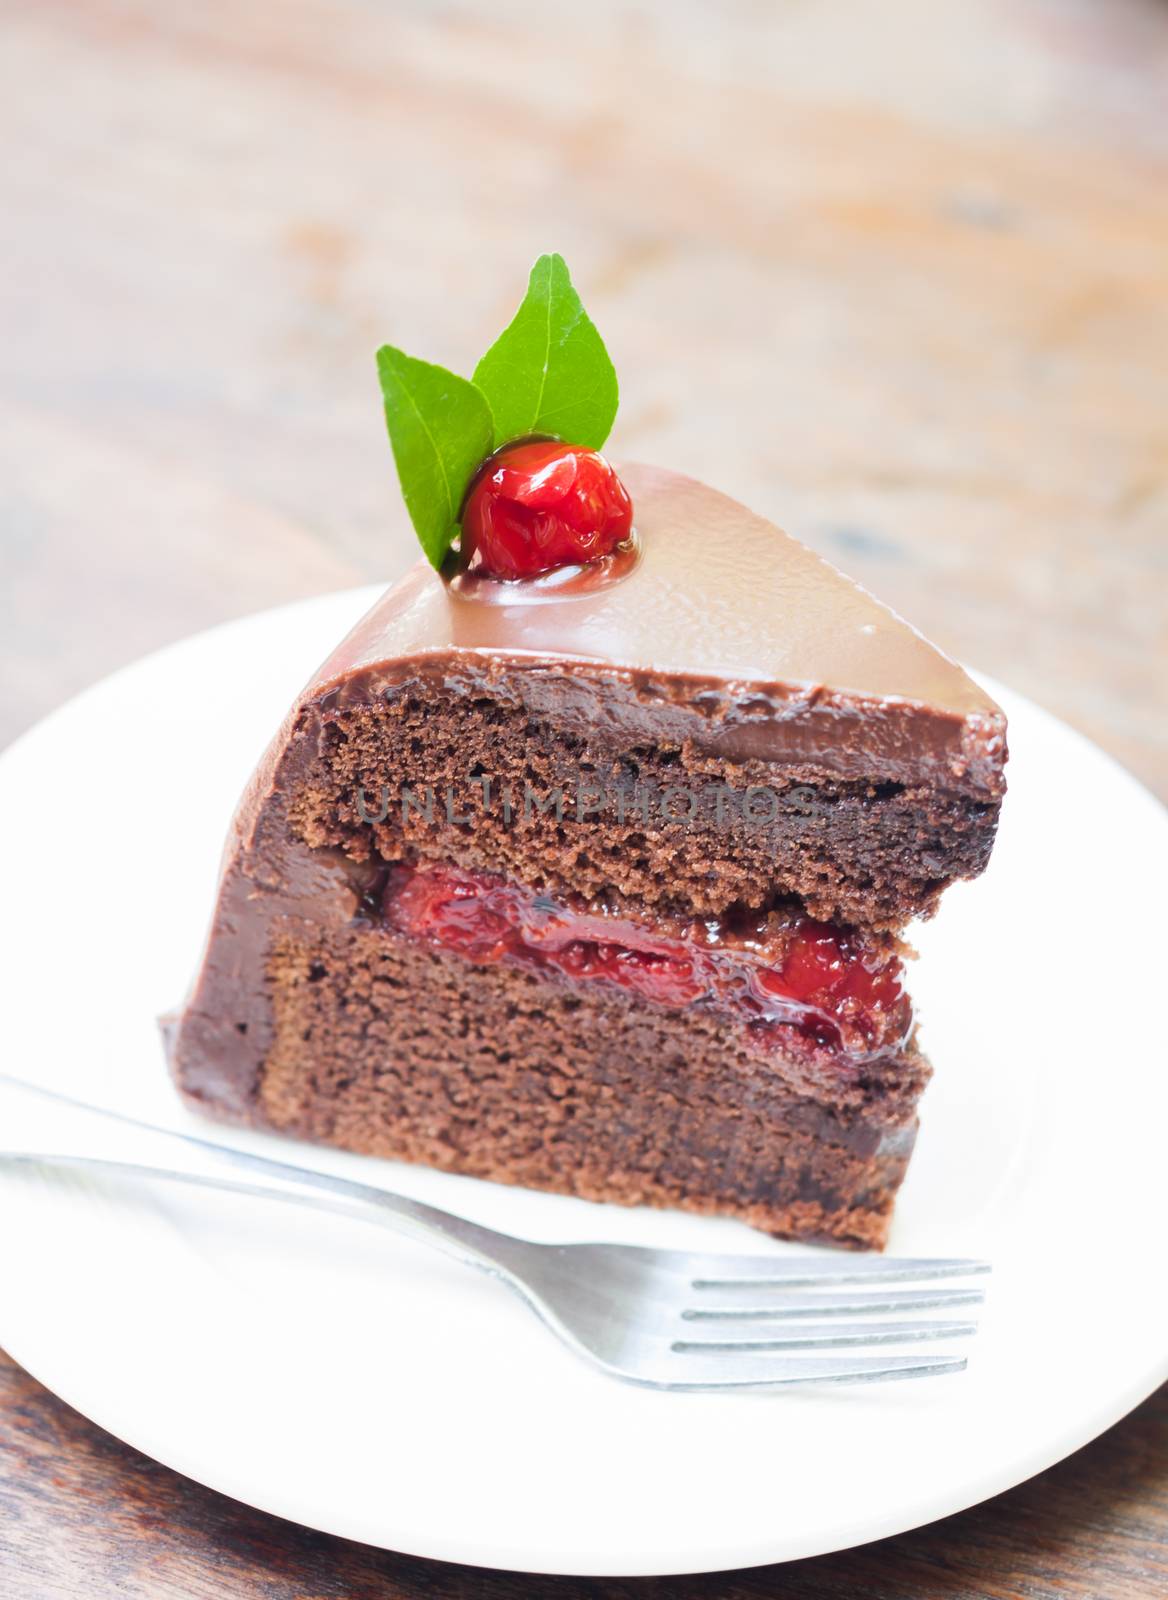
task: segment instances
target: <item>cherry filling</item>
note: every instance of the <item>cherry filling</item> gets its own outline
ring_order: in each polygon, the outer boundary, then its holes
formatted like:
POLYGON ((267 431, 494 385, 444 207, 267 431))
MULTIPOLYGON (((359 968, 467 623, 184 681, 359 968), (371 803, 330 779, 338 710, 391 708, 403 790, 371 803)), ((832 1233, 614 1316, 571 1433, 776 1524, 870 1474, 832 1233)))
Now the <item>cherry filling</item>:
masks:
POLYGON ((912 1025, 911 1006, 902 984, 902 964, 892 951, 863 951, 854 934, 796 913, 679 923, 666 937, 600 905, 571 907, 488 875, 449 868, 391 867, 382 898, 383 917, 399 932, 458 952, 476 963, 505 962, 559 971, 574 979, 602 981, 666 1006, 711 1005, 738 1020, 764 1025, 791 1024, 818 1043, 856 1061, 902 1046, 912 1025))

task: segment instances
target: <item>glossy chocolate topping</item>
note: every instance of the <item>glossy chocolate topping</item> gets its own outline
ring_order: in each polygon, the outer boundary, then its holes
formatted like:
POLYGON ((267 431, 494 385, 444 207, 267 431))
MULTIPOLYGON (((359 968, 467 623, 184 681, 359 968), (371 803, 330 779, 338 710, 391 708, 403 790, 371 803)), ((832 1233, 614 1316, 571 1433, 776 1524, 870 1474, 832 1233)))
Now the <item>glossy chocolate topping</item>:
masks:
POLYGON ((621 469, 633 500, 640 555, 607 581, 586 575, 510 585, 450 586, 420 561, 362 620, 321 669, 308 694, 329 704, 361 701, 408 680, 436 676, 448 690, 507 677, 531 712, 586 731, 603 725, 628 738, 688 738, 716 757, 815 766, 842 778, 940 782, 998 797, 1005 754, 1005 718, 993 701, 949 658, 830 564, 740 504, 687 477, 646 466, 621 469))

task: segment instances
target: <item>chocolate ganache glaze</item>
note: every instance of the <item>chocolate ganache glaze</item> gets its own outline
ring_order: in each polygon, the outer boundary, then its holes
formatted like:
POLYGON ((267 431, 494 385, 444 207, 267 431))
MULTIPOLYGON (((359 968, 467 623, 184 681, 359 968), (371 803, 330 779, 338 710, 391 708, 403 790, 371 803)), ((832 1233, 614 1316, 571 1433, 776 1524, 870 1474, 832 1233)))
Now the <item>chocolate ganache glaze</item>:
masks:
POLYGON ((684 475, 635 465, 621 472, 633 499, 641 557, 624 575, 573 596, 548 590, 546 603, 531 603, 530 585, 497 585, 490 601, 451 588, 422 561, 378 602, 322 667, 307 693, 330 704, 353 703, 411 678, 437 678, 449 689, 507 675, 532 713, 584 731, 604 725, 627 737, 692 739, 697 747, 727 760, 811 764, 842 779, 943 782, 996 800, 1004 790, 1005 716, 960 667, 829 563, 735 501, 684 475), (506 604, 507 587, 523 592, 506 604))

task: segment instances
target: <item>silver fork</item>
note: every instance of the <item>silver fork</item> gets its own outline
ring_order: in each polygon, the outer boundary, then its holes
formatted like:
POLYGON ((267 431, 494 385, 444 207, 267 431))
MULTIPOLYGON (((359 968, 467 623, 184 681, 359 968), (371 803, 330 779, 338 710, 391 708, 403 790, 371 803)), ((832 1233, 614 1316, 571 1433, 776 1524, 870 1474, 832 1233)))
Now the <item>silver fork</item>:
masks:
POLYGON ((42 1151, 0 1150, 3 1165, 62 1167, 162 1179, 299 1204, 383 1224, 498 1278, 513 1288, 566 1344, 610 1375, 645 1386, 681 1390, 775 1387, 808 1382, 872 1380, 956 1372, 966 1367, 965 1357, 853 1352, 882 1346, 971 1334, 977 1330, 967 1311, 984 1299, 980 1288, 940 1283, 923 1289, 890 1286, 987 1272, 988 1263, 966 1259, 896 1259, 842 1254, 711 1254, 602 1243, 546 1244, 522 1240, 381 1188, 296 1166, 158 1127, 0 1074, 1 1084, 38 1094, 137 1131, 142 1145, 132 1159, 42 1151), (967 1308, 961 1320, 921 1319, 914 1312, 953 1307, 967 1308), (153 1159, 158 1148, 170 1159, 153 1159))

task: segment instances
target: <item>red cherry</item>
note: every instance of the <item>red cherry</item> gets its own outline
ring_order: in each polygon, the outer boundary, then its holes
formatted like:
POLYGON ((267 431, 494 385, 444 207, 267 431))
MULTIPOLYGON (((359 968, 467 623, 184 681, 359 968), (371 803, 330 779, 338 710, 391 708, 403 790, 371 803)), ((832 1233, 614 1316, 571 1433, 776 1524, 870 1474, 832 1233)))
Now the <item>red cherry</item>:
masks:
POLYGON ((506 447, 487 462, 468 495, 462 519, 461 552, 468 567, 485 575, 508 580, 529 577, 560 566, 584 564, 609 554, 631 534, 632 502, 614 469, 598 452, 556 442, 535 442, 506 447))

